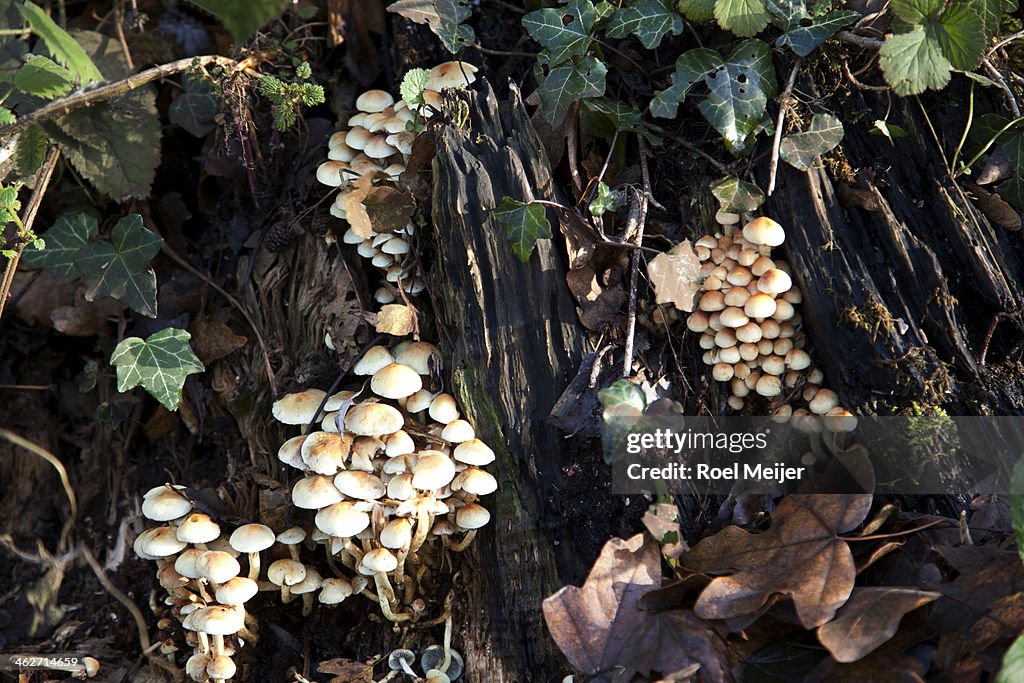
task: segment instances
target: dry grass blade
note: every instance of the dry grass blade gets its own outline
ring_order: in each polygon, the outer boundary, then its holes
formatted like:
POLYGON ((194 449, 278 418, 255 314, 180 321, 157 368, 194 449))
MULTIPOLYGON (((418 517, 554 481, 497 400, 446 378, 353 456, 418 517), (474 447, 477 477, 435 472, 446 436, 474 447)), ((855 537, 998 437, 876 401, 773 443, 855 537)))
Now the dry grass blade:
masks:
POLYGON ((71 513, 62 530, 59 547, 60 551, 65 548, 70 529, 78 515, 77 497, 70 483, 66 468, 60 460, 46 449, 6 429, 0 429, 0 436, 13 444, 22 448, 43 459, 53 466, 60 478, 66 495, 68 499, 71 513))

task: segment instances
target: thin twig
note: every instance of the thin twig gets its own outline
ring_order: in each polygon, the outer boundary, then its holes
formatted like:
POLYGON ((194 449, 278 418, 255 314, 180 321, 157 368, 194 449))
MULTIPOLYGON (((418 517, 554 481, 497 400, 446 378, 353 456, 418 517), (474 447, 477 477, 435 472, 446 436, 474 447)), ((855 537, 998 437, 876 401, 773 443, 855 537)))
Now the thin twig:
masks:
MULTIPOLYGON (((58 147, 52 146, 48 153, 34 180, 35 186, 24 214, 20 231, 21 235, 30 235, 38 210, 50 181, 60 153, 58 147)), ((0 285, 0 320, 3 314, 15 273, 22 254, 27 245, 22 239, 15 249, 15 255, 8 260, 0 285)))
MULTIPOLYGON (((627 236, 631 230, 635 229, 636 233, 634 240, 636 245, 641 245, 643 239, 648 207, 648 198, 651 194, 646 145, 642 137, 638 137, 638 141, 644 190, 642 196, 634 190, 635 206, 631 209, 627 229, 627 236)), ((633 253, 631 264, 628 318, 626 344, 624 352, 623 376, 627 377, 631 374, 634 352, 634 340, 635 336, 638 277, 641 250, 637 249, 633 253)))
POLYGON ((769 180, 767 188, 767 196, 771 196, 775 188, 780 152, 781 139, 786 112, 802 60, 798 58, 794 64, 785 88, 778 100, 779 110, 777 116, 772 149, 769 170, 769 180))
POLYGON ((856 75, 851 71, 847 60, 843 58, 842 64, 846 77, 856 88, 867 91, 874 91, 879 92, 889 90, 888 86, 877 86, 863 83, 857 79, 856 75))
POLYGON ((533 59, 537 57, 537 53, 526 52, 522 51, 509 51, 486 48, 478 43, 474 43, 470 47, 479 51, 484 54, 496 56, 520 57, 533 59))
POLYGON ((989 49, 986 55, 986 58, 990 58, 994 54, 1001 48, 1016 40, 1024 37, 1024 30, 1020 30, 1001 40, 989 49))
POLYGON ((53 101, 19 118, 14 122, 0 127, 0 141, 20 131, 30 124, 44 122, 67 114, 78 109, 91 106, 129 92, 151 82, 183 72, 195 66, 219 65, 226 67, 238 68, 241 64, 232 59, 217 55, 207 55, 183 59, 157 66, 129 76, 121 80, 91 89, 81 91, 53 101))
POLYGON ((989 59, 984 59, 982 63, 990 78, 997 82, 1000 87, 1004 92, 1009 106, 1015 117, 1021 117, 1021 111, 1017 103, 1016 98, 1011 89, 1010 89, 1001 73, 996 69, 989 59))
POLYGON ((885 42, 882 40, 870 38, 853 33, 849 31, 841 31, 836 36, 840 41, 866 49, 875 50, 879 50, 885 42))
POLYGON ((46 449, 26 439, 15 433, 5 429, 0 429, 0 436, 13 444, 22 448, 43 459, 55 469, 59 476, 70 506, 70 515, 62 530, 59 546, 60 551, 64 550, 68 535, 78 513, 77 499, 70 483, 66 468, 60 460, 46 449))
POLYGON ((79 548, 83 557, 86 561, 103 587, 130 612, 136 624, 139 640, 143 652, 149 652, 151 648, 151 643, 143 613, 128 596, 112 583, 104 570, 85 544, 80 544, 79 548))

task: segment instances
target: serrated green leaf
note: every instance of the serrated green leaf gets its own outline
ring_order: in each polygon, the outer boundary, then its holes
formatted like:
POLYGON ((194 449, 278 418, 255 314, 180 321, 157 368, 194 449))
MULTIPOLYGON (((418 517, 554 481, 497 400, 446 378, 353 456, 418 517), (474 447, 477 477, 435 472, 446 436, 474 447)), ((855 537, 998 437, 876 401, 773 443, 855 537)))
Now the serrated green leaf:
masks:
POLYGON ((718 201, 722 210, 731 213, 740 213, 751 212, 757 209, 765 200, 764 192, 756 185, 731 176, 721 179, 711 184, 710 189, 718 201))
POLYGON ((71 72, 48 58, 40 55, 30 55, 28 60, 16 73, 14 77, 14 85, 20 92, 45 99, 52 99, 67 94, 73 86, 74 76, 71 72))
POLYGON ((118 392, 124 392, 140 385, 169 411, 176 411, 180 402, 183 386, 187 376, 205 371, 205 367, 192 350, 188 343, 190 335, 187 331, 177 328, 168 328, 152 334, 145 340, 138 337, 130 337, 123 340, 116 346, 110 358, 110 363, 117 368, 118 392))
POLYGON ((782 159, 799 170, 804 171, 808 170, 817 158, 835 148, 842 140, 844 133, 843 125, 839 119, 829 114, 815 114, 807 131, 792 134, 783 138, 780 143, 780 155, 782 159))
POLYGON ((1017 540, 1018 552, 1024 562, 1024 458, 1016 463, 1012 472, 1010 486, 1010 506, 1012 526, 1017 540))
POLYGON ((573 57, 585 55, 590 48, 592 28, 597 17, 596 9, 590 0, 573 0, 564 7, 536 10, 525 15, 521 23, 529 34, 544 48, 544 52, 538 58, 543 63, 553 66, 559 65, 573 57))
POLYGON ((606 26, 606 36, 613 38, 623 38, 630 34, 634 34, 647 49, 654 49, 659 46, 664 36, 668 34, 677 35, 684 30, 684 22, 680 15, 672 6, 672 0, 634 0, 626 6, 616 11, 606 26))
POLYGON ((14 220, 21 208, 21 203, 17 196, 23 184, 17 182, 11 185, 4 186, 0 181, 0 230, 14 220))
POLYGON ((423 94, 429 79, 429 70, 421 68, 415 68, 409 70, 404 76, 400 86, 400 96, 408 105, 417 105, 423 103, 423 94))
POLYGON ((17 118, 11 110, 5 107, 0 106, 0 125, 8 125, 15 122, 17 118))
POLYGON ((102 74, 79 43, 51 19, 42 8, 31 2, 26 2, 17 7, 33 31, 44 43, 55 60, 69 69, 73 76, 83 83, 103 80, 102 74))
POLYGON ((107 295, 125 303, 137 312, 150 317, 156 317, 157 308, 155 271, 148 264, 159 250, 164 239, 145 228, 140 214, 131 214, 118 221, 111 234, 111 241, 94 241, 87 244, 78 256, 78 266, 87 286, 85 297, 89 302, 107 295))
POLYGON ((943 54, 938 40, 927 32, 924 26, 916 25, 910 32, 891 36, 884 43, 879 52, 879 63, 887 81, 897 95, 906 96, 918 94, 928 89, 942 89, 948 84, 952 66, 943 54))
POLYGON ((776 91, 775 73, 771 60, 771 48, 760 40, 747 40, 740 44, 721 67, 707 74, 705 79, 710 91, 709 96, 698 104, 698 108, 711 125, 722 135, 727 147, 736 155, 747 150, 747 138, 760 126, 768 100, 776 91))
POLYGON ((642 390, 636 385, 624 379, 619 379, 609 386, 598 391, 598 398, 602 405, 603 411, 602 415, 604 422, 616 418, 640 417, 646 406, 646 401, 642 390))
POLYGON ((540 80, 538 91, 541 101, 545 119, 553 125, 564 118, 570 105, 586 98, 592 98, 604 95, 606 86, 607 66, 595 57, 587 57, 574 64, 568 64, 552 68, 547 75, 540 80))
POLYGON ((919 24, 936 17, 942 10, 945 5, 945 0, 893 0, 891 6, 891 10, 901 19, 910 24, 919 24))
POLYGON ((533 202, 527 203, 517 201, 506 196, 494 211, 495 218, 506 230, 508 239, 516 256, 524 263, 528 261, 538 239, 550 239, 552 235, 551 227, 546 215, 546 211, 544 205, 533 202))
POLYGON ((607 212, 617 210, 618 206, 617 201, 613 192, 609 186, 603 182, 599 182, 596 194, 594 198, 590 203, 588 209, 593 216, 602 216, 607 212))
POLYGON ((1013 11, 1018 5, 1017 0, 960 0, 967 6, 973 9, 982 20, 986 39, 994 37, 998 32, 1003 15, 1013 11))
POLYGON ((678 104, 683 102, 692 86, 701 81, 711 72, 722 66, 722 59, 718 53, 707 48, 699 48, 685 52, 677 60, 675 70, 671 78, 671 87, 657 93, 650 103, 650 110, 652 115, 663 118, 674 118, 677 114, 678 104))
POLYGON ((46 249, 26 248, 21 259, 29 267, 46 269, 59 281, 70 281, 82 275, 78 268, 82 249, 88 244, 91 237, 96 233, 98 225, 95 217, 85 213, 80 213, 69 216, 60 216, 43 236, 46 243, 46 249))
POLYGON ((778 19, 785 33, 776 40, 776 46, 781 48, 788 45, 798 56, 805 57, 844 27, 852 23, 862 16, 859 12, 851 10, 837 10, 814 16, 809 15, 802 0, 768 0, 768 10, 778 19))
POLYGON ((714 18, 714 12, 715 0, 680 0, 678 5, 680 10, 689 21, 698 22, 709 21, 714 18))
MULTIPOLYGON (((1017 637, 1003 655, 1001 669, 994 679, 994 683, 1017 683, 1024 680, 1024 634, 1017 637)), ((1018 536, 1018 546, 1021 547, 1021 541, 1018 536)))
POLYGON ((399 0, 387 7, 388 11, 397 13, 416 23, 426 24, 439 39, 448 51, 454 54, 475 41, 475 34, 472 28, 462 23, 470 17, 471 13, 464 0, 399 0))
POLYGON ((40 126, 36 124, 31 124, 18 135, 15 153, 15 165, 19 174, 23 177, 33 176, 42 164, 45 158, 47 143, 45 134, 40 126))
POLYGON ((714 15, 721 27, 741 37, 748 37, 756 34, 767 27, 770 17, 767 11, 765 0, 716 0, 714 8, 714 15))
POLYGON ((261 27, 282 14, 288 4, 288 0, 190 0, 191 3, 209 13, 218 19, 231 34, 235 41, 241 43, 257 32, 261 27))
POLYGON ((168 108, 168 118, 172 124, 176 125, 196 137, 203 137, 217 128, 215 119, 220 110, 220 104, 213 92, 212 86, 202 78, 196 76, 186 75, 182 80, 182 91, 175 96, 168 108))
POLYGON ((975 68, 981 61, 985 54, 986 42, 983 22, 974 9, 964 4, 954 4, 945 10, 937 21, 929 21, 926 28, 937 40, 945 57, 954 68, 967 70, 975 68))

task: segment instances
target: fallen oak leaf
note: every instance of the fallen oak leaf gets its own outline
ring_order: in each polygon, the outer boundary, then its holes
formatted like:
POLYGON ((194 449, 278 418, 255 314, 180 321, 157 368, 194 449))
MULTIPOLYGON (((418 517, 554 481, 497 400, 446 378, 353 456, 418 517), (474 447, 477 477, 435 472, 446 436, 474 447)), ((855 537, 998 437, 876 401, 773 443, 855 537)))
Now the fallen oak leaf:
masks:
POLYGON ((913 588, 883 587, 856 588, 847 602, 838 612, 833 620, 819 627, 817 633, 819 641, 829 650, 835 660, 842 663, 851 663, 859 660, 879 647, 895 635, 902 619, 908 613, 941 597, 941 593, 913 588))
POLYGON ((772 514, 772 527, 766 532, 751 534, 733 525, 703 540, 681 558, 683 566, 691 570, 709 574, 728 574, 714 579, 698 598, 693 612, 704 619, 732 619, 755 612, 764 606, 774 595, 785 595, 793 600, 798 618, 806 628, 815 628, 830 620, 849 597, 853 589, 856 567, 848 544, 838 536, 853 529, 863 522, 871 506, 872 496, 868 494, 845 495, 792 495, 784 499, 772 514))

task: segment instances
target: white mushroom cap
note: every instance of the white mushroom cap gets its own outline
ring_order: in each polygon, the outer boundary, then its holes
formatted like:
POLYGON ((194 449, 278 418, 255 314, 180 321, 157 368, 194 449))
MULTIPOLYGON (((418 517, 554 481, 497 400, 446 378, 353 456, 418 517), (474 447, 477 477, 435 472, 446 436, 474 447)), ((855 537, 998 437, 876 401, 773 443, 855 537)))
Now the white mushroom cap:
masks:
POLYGON ((244 612, 235 608, 218 605, 204 606, 195 612, 192 619, 196 629, 212 635, 233 635, 244 628, 244 612))
POLYGON ((367 157, 374 159, 385 159, 397 153, 398 150, 387 143, 385 138, 378 136, 368 141, 363 150, 367 157))
POLYGON ((160 486, 152 489, 145 494, 142 505, 142 512, 145 518, 155 521, 168 521, 176 519, 188 514, 192 509, 191 502, 174 488, 166 486, 160 486))
POLYGON ((751 244, 773 247, 781 245, 785 239, 785 232, 781 225, 767 217, 761 216, 748 223, 743 229, 743 237, 751 244))
POLYGON ((183 551, 176 559, 174 565, 175 571, 181 575, 190 579, 197 579, 200 575, 197 569, 196 564, 200 555, 206 551, 194 548, 183 551))
POLYGON ((370 113, 381 112, 394 104, 394 97, 385 91, 381 90, 368 90, 360 95, 354 104, 359 111, 370 113))
POLYGON ((351 128, 358 127, 356 126, 362 127, 369 114, 366 112, 358 111, 349 117, 345 125, 351 128))
POLYGON ((336 578, 332 577, 323 580, 318 598, 318 601, 323 604, 337 604, 342 602, 353 594, 353 589, 349 581, 343 578, 336 578))
POLYGON ((195 652, 187 661, 185 665, 185 673, 194 681, 206 681, 210 678, 205 669, 213 658, 208 654, 203 654, 200 652, 195 652))
POLYGON ((393 117, 393 112, 390 108, 380 112, 373 113, 367 115, 362 124, 368 131, 375 134, 384 133, 384 135, 378 135, 376 139, 383 139, 386 134, 386 122, 393 117))
POLYGON ((413 525, 411 520, 407 518, 396 518, 388 522, 383 528, 380 533, 379 538, 381 545, 390 549, 400 549, 408 545, 411 541, 412 537, 413 525))
POLYGON ((415 444, 411 436, 403 430, 400 430, 387 437, 385 453, 390 458, 407 455, 415 452, 416 448, 415 444))
POLYGON ((299 469, 304 470, 306 466, 302 459, 301 452, 302 443, 306 440, 307 435, 300 435, 289 439, 284 442, 279 449, 277 456, 280 461, 289 466, 299 469))
POLYGON ((749 297, 744 307, 744 312, 751 318, 765 318, 769 317, 775 313, 777 306, 776 302, 770 294, 760 293, 749 297))
POLYGON ((440 489, 449 484, 454 479, 456 472, 455 464, 450 457, 441 451, 425 450, 420 452, 413 470, 413 487, 422 490, 433 490, 440 489))
POLYGON ((441 438, 445 441, 458 444, 475 438, 475 432, 470 423, 462 419, 458 419, 447 424, 441 432, 441 438))
POLYGON ((384 495, 386 488, 380 478, 370 472, 347 470, 338 473, 334 480, 335 487, 342 493, 348 497, 370 501, 378 499, 384 495))
POLYGON ((316 178, 320 183, 330 187, 339 187, 347 182, 342 172, 348 169, 349 165, 346 161, 336 160, 328 160, 319 165, 316 172, 316 178))
POLYGON ((443 424, 447 424, 459 418, 460 416, 455 399, 451 394, 445 393, 439 393, 431 402, 428 411, 429 416, 433 419, 443 424))
POLYGON ((347 131, 340 131, 333 134, 329 141, 329 146, 328 159, 346 162, 350 161, 355 155, 357 151, 351 148, 345 141, 347 135, 347 131))
POLYGON ((419 373, 414 369, 400 362, 396 362, 383 367, 374 374, 371 381, 371 390, 376 394, 385 398, 394 399, 407 398, 422 389, 422 380, 419 373))
POLYGON ((405 409, 411 413, 418 413, 429 408, 435 396, 428 390, 424 389, 409 397, 406 402, 405 409))
POLYGON ((808 408, 814 413, 820 415, 824 415, 834 408, 838 406, 838 397, 836 393, 828 389, 823 388, 818 390, 808 404, 808 408))
POLYGON ((198 556, 195 564, 196 570, 202 578, 217 584, 224 583, 238 575, 240 571, 240 566, 238 562, 233 556, 226 552, 214 550, 208 550, 198 556))
POLYGON ((318 474, 333 475, 345 467, 345 460, 348 456, 352 445, 352 439, 350 435, 324 431, 311 433, 301 446, 301 453, 302 461, 309 470, 318 474))
POLYGON ((305 531, 302 527, 294 526, 278 534, 276 538, 277 542, 286 545, 296 545, 303 542, 307 535, 305 531))
POLYGON ((488 510, 480 505, 474 503, 461 508, 456 514, 456 524, 463 529, 476 529, 484 526, 490 521, 490 514, 488 510))
POLYGON ((280 586, 291 586, 297 584, 305 578, 306 574, 306 567, 300 562, 290 559, 282 559, 274 562, 268 567, 267 572, 268 580, 275 585, 280 586))
POLYGON ((318 509, 334 503, 339 502, 343 499, 341 492, 336 489, 330 476, 314 475, 301 478, 294 486, 292 492, 292 500, 297 507, 305 509, 318 509))
POLYGON ((246 577, 236 576, 218 587, 215 594, 217 602, 222 604, 231 606, 244 604, 257 594, 258 590, 258 586, 257 582, 246 577))
POLYGON ((489 495, 497 490, 498 486, 497 481, 493 475, 477 467, 469 467, 458 475, 453 483, 453 489, 457 483, 459 488, 467 493, 479 496, 489 495))
POLYGON ((171 556, 181 551, 186 547, 186 543, 178 539, 175 527, 156 527, 144 531, 138 536, 134 545, 136 551, 152 558, 157 558, 171 556))
POLYGON ((411 367, 421 375, 430 375, 432 365, 435 369, 441 369, 441 355, 439 350, 435 345, 425 342, 413 342, 404 349, 396 357, 396 361, 411 367))
POLYGON ((327 393, 319 389, 307 389, 303 391, 286 395, 274 403, 272 409, 273 417, 282 423, 291 425, 306 424, 312 421, 317 415, 318 408, 325 397, 327 393))
POLYGON ((454 460, 475 466, 484 466, 491 463, 495 460, 495 455, 492 449, 480 439, 474 438, 459 444, 454 450, 453 455, 454 460))
POLYGON ((356 504, 347 501, 343 501, 320 509, 316 514, 315 521, 317 528, 330 536, 337 537, 352 537, 364 531, 370 524, 370 518, 367 512, 358 508, 356 504))
POLYGON ((360 573, 371 574, 381 572, 385 573, 393 571, 397 568, 397 559, 393 553, 386 548, 377 548, 364 554, 359 566, 360 573))
POLYGON ((831 432, 837 433, 842 432, 851 432, 855 430, 858 422, 856 417, 847 410, 841 407, 837 406, 828 411, 823 418, 824 427, 831 432))
POLYGON ((388 481, 387 488, 387 496, 392 499, 402 501, 411 499, 416 493, 412 482, 413 478, 412 472, 406 472, 395 476, 388 481))
POLYGON ((391 434, 401 429, 404 424, 404 419, 401 413, 394 407, 381 403, 361 403, 351 408, 346 415, 345 422, 346 430, 358 435, 371 436, 381 436, 391 434))
POLYGON ((791 277, 785 272, 777 268, 765 270, 758 280, 758 289, 762 292, 770 294, 777 294, 785 292, 791 288, 792 284, 791 277))
POLYGON ((256 553, 270 548, 274 543, 276 539, 274 532, 267 526, 257 523, 250 523, 238 527, 231 535, 229 541, 232 548, 241 553, 256 553))
POLYGON ((296 594, 302 594, 314 592, 320 588, 323 581, 322 577, 316 568, 310 565, 306 565, 306 576, 299 582, 291 586, 291 593, 296 594))
POLYGON ((177 540, 191 544, 207 543, 217 538, 220 534, 220 526, 211 519, 209 515, 202 513, 192 513, 177 528, 176 532, 177 540))
POLYGON ((341 390, 331 395, 327 400, 324 406, 324 410, 329 411, 336 411, 340 409, 343 404, 354 396, 355 396, 356 392, 345 390, 341 390))
POLYGON ((787 368, 796 371, 804 370, 810 366, 811 362, 809 354, 805 351, 801 349, 791 349, 786 355, 785 360, 787 368))
POLYGON ((404 155, 408 155, 412 153, 413 144, 416 136, 414 132, 402 130, 402 131, 389 134, 385 139, 388 144, 395 148, 404 155))
MULTIPOLYGON (((361 126, 355 126, 348 131, 344 142, 353 150, 362 151, 368 142, 376 137, 368 130, 361 126)), ((357 153, 350 161, 350 163, 354 162, 359 157, 357 153)))
POLYGON ((782 393, 782 385, 778 375, 764 374, 758 380, 755 387, 755 391, 760 395, 769 398, 777 396, 782 393))
POLYGON ((364 376, 372 375, 382 368, 394 362, 394 359, 390 351, 384 346, 377 345, 368 349, 352 369, 353 373, 357 375, 364 376))
POLYGON ((426 85, 427 90, 440 91, 446 88, 455 88, 474 83, 476 79, 477 67, 467 62, 449 61, 438 65, 430 69, 426 85))
POLYGON ((212 657, 206 667, 206 674, 211 679, 217 681, 226 680, 234 677, 237 672, 237 666, 229 656, 225 655, 212 657))
POLYGON ((408 253, 410 249, 409 244, 407 241, 399 237, 393 237, 381 245, 381 251, 386 254, 399 255, 408 253))

